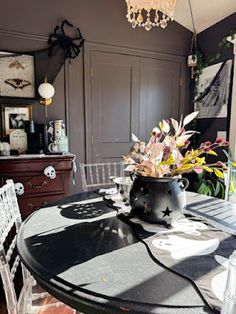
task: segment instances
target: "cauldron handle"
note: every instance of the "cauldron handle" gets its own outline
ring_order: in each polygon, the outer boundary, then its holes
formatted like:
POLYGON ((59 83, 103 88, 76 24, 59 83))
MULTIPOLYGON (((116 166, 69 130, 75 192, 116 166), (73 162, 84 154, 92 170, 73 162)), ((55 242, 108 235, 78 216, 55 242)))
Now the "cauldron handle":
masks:
POLYGON ((109 180, 113 182, 114 184, 115 183, 117 190, 118 192, 119 188, 119 184, 115 182, 114 183, 114 179, 117 177, 115 176, 111 176, 110 175, 109 180))
POLYGON ((189 182, 186 178, 182 177, 184 178, 179 178, 177 181, 179 184, 181 181, 182 185, 182 187, 180 184, 180 188, 183 190, 186 190, 187 189, 189 185, 189 182))
POLYGON ((131 172, 129 176, 130 176, 131 180, 134 181, 135 177, 135 173, 133 172, 131 172))

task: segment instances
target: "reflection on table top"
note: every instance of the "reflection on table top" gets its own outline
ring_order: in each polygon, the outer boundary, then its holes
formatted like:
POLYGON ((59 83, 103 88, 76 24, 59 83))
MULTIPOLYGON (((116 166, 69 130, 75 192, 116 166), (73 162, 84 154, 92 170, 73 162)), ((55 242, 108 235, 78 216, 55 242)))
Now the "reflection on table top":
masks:
MULTIPOLYGON (((151 313, 174 314, 193 313, 197 314, 206 313, 214 313, 204 302, 190 281, 165 268, 152 259, 146 246, 137 239, 131 227, 117 217, 117 211, 106 206, 102 198, 92 193, 84 193, 70 197, 59 202, 55 205, 43 208, 36 212, 24 222, 18 237, 18 250, 24 263, 44 288, 66 303, 79 310, 86 313, 119 313, 123 312, 138 313, 151 313)), ((186 203, 191 204, 191 211, 199 211, 203 215, 212 215, 215 224, 219 224, 220 213, 210 214, 211 209, 218 207, 226 211, 231 204, 224 201, 189 193, 186 203)), ((231 223, 228 215, 225 219, 225 228, 231 228, 236 223, 231 217, 231 223)), ((235 215, 235 206, 232 210, 235 215)))

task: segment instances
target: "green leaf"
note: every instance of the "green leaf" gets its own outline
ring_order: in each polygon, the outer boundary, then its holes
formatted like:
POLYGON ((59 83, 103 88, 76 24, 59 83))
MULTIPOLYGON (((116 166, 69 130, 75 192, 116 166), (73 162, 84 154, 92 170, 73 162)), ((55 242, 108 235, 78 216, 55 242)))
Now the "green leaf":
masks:
POLYGON ((208 185, 208 189, 207 194, 208 196, 212 196, 212 191, 210 187, 208 185))
POLYGON ((221 188, 221 198, 224 199, 225 193, 225 188, 224 184, 220 181, 219 181, 221 188))
POLYGON ((209 195, 209 187, 206 185, 205 184, 203 194, 208 195, 209 195))
POLYGON ((202 182, 197 191, 199 194, 204 194, 205 186, 206 186, 204 182, 202 182))
POLYGON ((205 175, 205 173, 203 172, 199 174, 198 175, 198 179, 201 180, 205 175))
POLYGON ((220 192, 221 188, 220 183, 217 179, 216 188, 215 186, 214 196, 217 196, 220 192))
POLYGON ((221 198, 224 199, 225 197, 225 188, 223 187, 222 189, 221 198))
POLYGON ((215 188, 213 182, 211 180, 207 180, 208 185, 212 192, 214 192, 215 188))

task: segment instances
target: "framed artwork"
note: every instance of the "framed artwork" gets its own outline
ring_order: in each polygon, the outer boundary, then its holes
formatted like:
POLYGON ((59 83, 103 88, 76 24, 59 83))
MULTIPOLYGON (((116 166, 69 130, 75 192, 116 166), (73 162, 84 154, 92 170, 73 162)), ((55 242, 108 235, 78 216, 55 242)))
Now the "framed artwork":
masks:
POLYGON ((5 136, 10 134, 13 130, 18 129, 25 129, 25 121, 27 120, 31 120, 32 118, 32 106, 30 105, 18 105, 6 104, 2 104, 1 108, 2 120, 2 136, 5 136))
POLYGON ((0 51, 0 97, 6 97, 35 98, 35 61, 33 55, 26 54, 22 54, 7 52, 0 51))
POLYGON ((203 69, 199 77, 199 82, 196 96, 194 101, 195 105, 195 110, 199 112, 197 119, 212 118, 227 118, 227 113, 229 97, 231 74, 232 64, 232 60, 226 60, 228 61, 215 64, 207 67, 203 69))

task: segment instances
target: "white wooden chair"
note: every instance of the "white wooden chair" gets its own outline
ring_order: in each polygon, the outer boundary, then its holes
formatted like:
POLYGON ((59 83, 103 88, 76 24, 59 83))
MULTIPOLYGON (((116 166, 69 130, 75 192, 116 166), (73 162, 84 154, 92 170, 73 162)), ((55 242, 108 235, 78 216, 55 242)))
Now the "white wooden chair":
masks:
POLYGON ((107 162, 103 163, 96 163, 90 164, 80 163, 80 170, 81 174, 82 186, 83 191, 93 190, 98 188, 105 187, 109 187, 114 186, 114 184, 111 180, 112 177, 120 177, 124 176, 124 163, 122 162, 107 162))
POLYGON ((48 314, 53 313, 74 314, 77 312, 68 306, 57 300, 51 296, 40 287, 37 285, 35 280, 21 263, 20 258, 16 251, 16 244, 17 234, 22 222, 17 200, 14 188, 14 184, 12 180, 7 180, 7 182, 4 186, 0 188, 0 274, 2 279, 5 295, 8 314, 48 314), (19 296, 17 299, 14 278, 17 271, 21 269, 23 280, 23 285, 19 296), (13 231, 15 231, 16 235, 13 235, 13 231), (11 237, 13 240, 9 241, 11 237))

